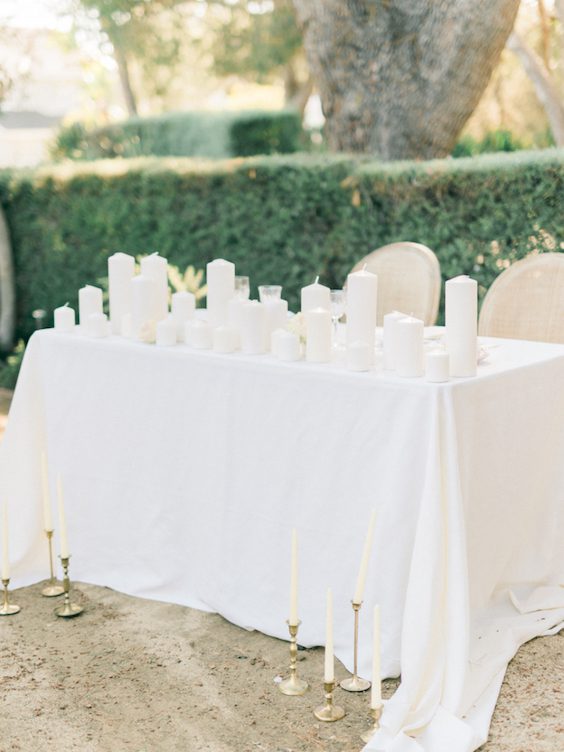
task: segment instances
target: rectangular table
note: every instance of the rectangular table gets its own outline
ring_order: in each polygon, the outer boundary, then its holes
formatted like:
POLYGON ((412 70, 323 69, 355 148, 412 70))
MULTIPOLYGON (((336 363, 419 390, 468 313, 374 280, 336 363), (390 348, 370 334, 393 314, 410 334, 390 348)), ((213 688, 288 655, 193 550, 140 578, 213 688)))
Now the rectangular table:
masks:
POLYGON ((291 529, 298 529, 300 556, 300 644, 323 645, 325 588, 334 588, 336 655, 352 668, 352 594, 371 510, 377 509, 377 523, 361 621, 359 674, 370 676, 372 604, 380 603, 382 616, 382 667, 384 676, 402 675, 401 687, 385 708, 382 730, 369 749, 468 752, 483 743, 508 661, 522 642, 562 626, 564 616, 564 346, 496 340, 477 377, 436 385, 383 372, 350 373, 337 366, 278 362, 269 356, 220 355, 182 347, 160 348, 113 338, 99 340, 49 330, 35 334, 28 345, 0 454, 0 494, 10 505, 14 585, 23 585, 46 577, 47 555, 41 515, 40 452, 48 451, 52 497, 58 471, 63 479, 74 578, 113 587, 124 592, 216 611, 236 624, 287 639, 291 529))

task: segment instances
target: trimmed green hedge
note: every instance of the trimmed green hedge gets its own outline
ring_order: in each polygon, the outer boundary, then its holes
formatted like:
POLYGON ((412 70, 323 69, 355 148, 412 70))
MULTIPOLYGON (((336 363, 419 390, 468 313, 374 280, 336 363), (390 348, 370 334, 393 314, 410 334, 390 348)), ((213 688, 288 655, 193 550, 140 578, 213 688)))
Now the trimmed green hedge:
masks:
POLYGON ((32 310, 42 307, 49 311, 66 301, 76 307, 78 287, 106 276, 106 258, 117 249, 135 254, 158 251, 181 268, 191 263, 199 269, 216 256, 235 261, 238 273, 250 275, 253 284, 282 283, 291 308, 297 308, 300 288, 318 275, 332 287, 341 286, 352 264, 371 250, 391 241, 410 240, 425 243, 438 254, 444 278, 467 272, 478 279, 482 294, 504 266, 532 251, 561 250, 564 237, 564 150, 547 151, 430 162, 381 164, 347 157, 317 157, 300 155, 219 162, 161 159, 118 160, 44 168, 34 173, 0 173, 0 201, 6 212, 15 254, 18 304, 18 336, 27 337, 33 329, 32 310))
POLYGON ((205 112, 181 112, 146 118, 135 118, 96 129, 88 130, 78 122, 59 130, 52 153, 53 158, 58 160, 66 158, 88 160, 104 158, 151 156, 182 156, 212 158, 222 158, 295 152, 301 149, 303 136, 300 114, 294 111, 283 110, 279 111, 248 111, 217 113, 205 112))

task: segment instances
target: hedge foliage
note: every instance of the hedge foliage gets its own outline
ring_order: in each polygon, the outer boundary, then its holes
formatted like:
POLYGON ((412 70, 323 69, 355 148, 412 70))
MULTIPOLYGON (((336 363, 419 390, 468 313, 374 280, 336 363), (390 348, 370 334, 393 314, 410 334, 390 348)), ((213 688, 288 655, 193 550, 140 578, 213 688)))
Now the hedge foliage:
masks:
POLYGON ((63 127, 57 136, 52 155, 57 161, 64 158, 88 160, 105 158, 149 156, 180 156, 214 158, 222 158, 295 152, 303 148, 302 139, 303 135, 300 115, 295 111, 283 110, 279 111, 247 111, 218 113, 204 112, 182 112, 147 118, 135 118, 96 129, 88 129, 79 123, 63 127))
POLYGON ((105 277, 107 256, 118 250, 136 254, 158 251, 182 269, 190 263, 199 269, 216 256, 235 261, 238 273, 250 275, 253 285, 283 283, 291 308, 297 308, 300 288, 319 274, 323 282, 339 288, 353 264, 372 249, 393 241, 410 240, 425 243, 438 254, 444 278, 467 272, 479 280, 481 294, 505 266, 532 251, 561 250, 564 237, 564 151, 551 150, 432 162, 382 164, 345 157, 287 156, 218 162, 162 159, 116 160, 44 168, 33 173, 0 173, 0 201, 5 210, 13 242, 17 277, 18 335, 25 337, 33 330, 32 310, 39 308, 50 310, 67 301, 76 307, 78 287, 105 277))

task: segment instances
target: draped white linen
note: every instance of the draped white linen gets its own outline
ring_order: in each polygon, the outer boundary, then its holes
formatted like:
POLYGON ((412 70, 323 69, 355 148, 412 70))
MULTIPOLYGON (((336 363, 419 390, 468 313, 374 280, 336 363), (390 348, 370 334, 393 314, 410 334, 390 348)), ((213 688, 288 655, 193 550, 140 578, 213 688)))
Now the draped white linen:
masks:
POLYGON ((349 373, 335 366, 278 362, 269 356, 222 355, 180 347, 160 348, 113 338, 97 340, 48 331, 35 334, 28 345, 0 455, 0 495, 10 505, 14 586, 46 577, 46 543, 42 533, 40 452, 47 450, 54 494, 56 472, 63 477, 73 578, 110 586, 130 594, 162 599, 218 612, 236 624, 287 639, 291 529, 296 526, 299 535, 301 645, 324 644, 324 591, 331 585, 335 601, 335 652, 348 668, 352 668, 352 596, 366 528, 373 508, 378 514, 360 629, 360 674, 368 677, 371 665, 370 612, 379 602, 382 616, 382 669, 385 676, 403 675, 398 693, 386 703, 381 731, 367 747, 392 752, 470 752, 484 741, 506 666, 520 643, 564 624, 564 389, 564 346, 496 340, 488 364, 480 366, 477 378, 430 385, 422 379, 401 379, 388 372, 349 373))

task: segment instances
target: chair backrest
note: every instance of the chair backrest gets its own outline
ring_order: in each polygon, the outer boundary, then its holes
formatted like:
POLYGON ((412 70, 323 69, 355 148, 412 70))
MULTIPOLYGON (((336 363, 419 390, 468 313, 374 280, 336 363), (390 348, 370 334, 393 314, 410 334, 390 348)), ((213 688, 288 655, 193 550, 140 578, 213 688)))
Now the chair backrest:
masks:
POLYGON ((537 255, 532 255, 513 264, 499 275, 488 290, 482 305, 479 320, 479 334, 486 336, 564 343, 564 253, 544 253, 537 255))
POLYGON ((441 277, 439 261, 433 251, 421 244, 410 242, 397 242, 379 248, 368 255, 355 265, 352 271, 357 271, 366 265, 366 269, 378 275, 378 300, 377 325, 382 326, 384 315, 394 310, 413 315, 423 320, 426 325, 432 325, 436 322, 441 290, 441 277))

